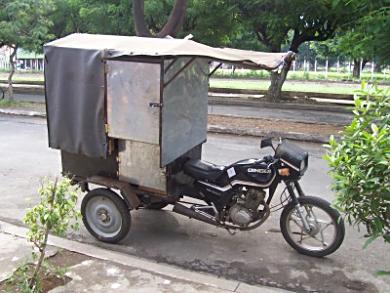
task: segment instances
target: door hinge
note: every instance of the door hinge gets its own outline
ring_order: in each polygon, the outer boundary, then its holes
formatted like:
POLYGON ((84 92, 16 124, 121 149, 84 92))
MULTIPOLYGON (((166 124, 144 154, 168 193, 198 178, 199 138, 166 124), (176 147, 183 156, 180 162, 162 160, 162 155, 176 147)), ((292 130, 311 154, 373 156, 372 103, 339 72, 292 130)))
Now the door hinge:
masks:
POLYGON ((105 132, 106 133, 108 134, 109 132, 109 124, 105 123, 107 124, 104 124, 105 132))
POLYGON ((110 68, 109 67, 109 63, 108 65, 105 61, 104 66, 104 73, 107 74, 109 73, 110 68))

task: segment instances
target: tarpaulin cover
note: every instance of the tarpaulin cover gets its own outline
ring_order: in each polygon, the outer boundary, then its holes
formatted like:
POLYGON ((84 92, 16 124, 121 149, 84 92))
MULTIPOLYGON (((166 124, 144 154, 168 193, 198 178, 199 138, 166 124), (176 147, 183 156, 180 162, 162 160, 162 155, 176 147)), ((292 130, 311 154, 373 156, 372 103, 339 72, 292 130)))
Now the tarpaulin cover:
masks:
POLYGON ((103 158, 107 157, 107 138, 104 127, 105 104, 104 59, 113 59, 121 57, 143 56, 147 58, 163 56, 172 58, 177 56, 188 57, 202 57, 208 59, 234 63, 254 68, 272 70, 278 68, 286 59, 293 56, 293 52, 281 53, 268 53, 222 48, 214 48, 189 40, 164 38, 166 39, 102 35, 78 34, 73 34, 64 38, 56 40, 45 45, 44 49, 45 57, 45 78, 47 110, 48 114, 49 146, 70 153, 103 158))
POLYGON ((91 157, 100 157, 105 158, 107 145, 104 127, 104 69, 101 50, 83 50, 70 48, 53 47, 49 45, 44 47, 45 59, 45 85, 47 109, 47 114, 49 134, 49 146, 58 149, 75 154, 82 154, 91 157))
POLYGON ((88 34, 73 34, 66 37, 59 39, 47 44, 47 46, 96 50, 108 50, 111 58, 126 56, 198 56, 226 62, 237 63, 241 65, 261 69, 273 70, 277 68, 283 63, 285 59, 293 56, 293 52, 279 53, 268 53, 226 48, 214 48, 191 40, 166 38, 149 38, 129 36, 96 35, 88 34))

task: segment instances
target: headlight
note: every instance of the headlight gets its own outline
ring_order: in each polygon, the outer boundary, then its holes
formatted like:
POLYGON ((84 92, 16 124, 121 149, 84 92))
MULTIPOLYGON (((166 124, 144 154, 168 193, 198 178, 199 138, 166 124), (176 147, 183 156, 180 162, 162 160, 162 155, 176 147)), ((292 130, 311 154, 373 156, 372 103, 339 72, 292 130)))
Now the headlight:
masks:
POLYGON ((306 163, 305 160, 302 160, 300 164, 300 172, 304 171, 306 167, 306 163))

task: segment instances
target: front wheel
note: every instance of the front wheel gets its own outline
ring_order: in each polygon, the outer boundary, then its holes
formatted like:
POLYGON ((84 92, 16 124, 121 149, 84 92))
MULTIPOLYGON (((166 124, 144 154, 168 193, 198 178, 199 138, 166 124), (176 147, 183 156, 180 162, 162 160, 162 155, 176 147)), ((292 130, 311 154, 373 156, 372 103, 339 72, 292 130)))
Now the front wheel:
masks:
POLYGON ((323 257, 332 253, 337 250, 343 241, 345 233, 344 221, 338 211, 331 207, 329 202, 317 197, 306 196, 298 198, 299 206, 291 202, 283 210, 280 220, 281 231, 285 239, 294 249, 303 254, 316 257, 323 257), (305 229, 302 217, 305 219, 310 229, 305 229))

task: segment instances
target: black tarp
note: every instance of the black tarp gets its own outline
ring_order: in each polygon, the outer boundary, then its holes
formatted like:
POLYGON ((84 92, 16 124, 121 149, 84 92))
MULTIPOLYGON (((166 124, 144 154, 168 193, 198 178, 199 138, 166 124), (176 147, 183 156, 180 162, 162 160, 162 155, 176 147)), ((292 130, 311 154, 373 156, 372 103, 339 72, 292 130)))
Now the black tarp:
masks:
POLYGON ((99 157, 106 158, 107 152, 107 138, 104 129, 105 120, 104 117, 104 64, 102 60, 102 55, 104 51, 57 47, 48 45, 44 47, 45 59, 45 84, 48 128, 49 132, 49 147, 59 149, 71 153, 85 155, 91 157, 99 157))

